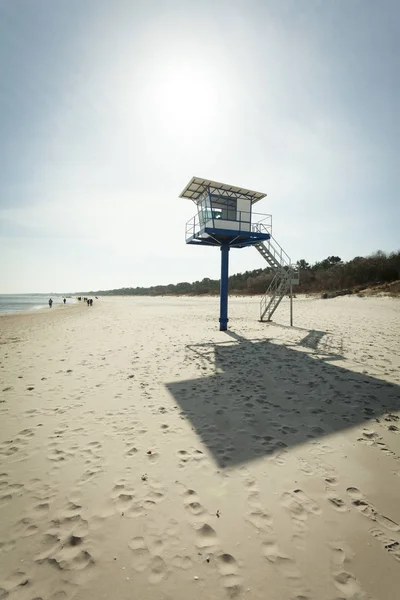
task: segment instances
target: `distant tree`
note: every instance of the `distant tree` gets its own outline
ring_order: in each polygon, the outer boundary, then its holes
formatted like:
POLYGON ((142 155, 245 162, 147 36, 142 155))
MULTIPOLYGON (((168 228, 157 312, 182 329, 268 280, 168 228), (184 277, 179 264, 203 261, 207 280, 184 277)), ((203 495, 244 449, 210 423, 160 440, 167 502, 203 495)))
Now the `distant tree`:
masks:
POLYGON ((309 263, 304 259, 299 259, 301 260, 297 261, 297 265, 298 265, 300 269, 305 270, 307 270, 311 268, 309 263))
POLYGON ((341 258, 337 256, 331 256, 326 259, 328 262, 330 266, 332 266, 338 264, 342 262, 341 258))
POLYGON ((312 267, 313 270, 328 269, 337 264, 339 264, 342 262, 340 257, 336 256, 329 256, 329 257, 321 261, 315 263, 312 267))

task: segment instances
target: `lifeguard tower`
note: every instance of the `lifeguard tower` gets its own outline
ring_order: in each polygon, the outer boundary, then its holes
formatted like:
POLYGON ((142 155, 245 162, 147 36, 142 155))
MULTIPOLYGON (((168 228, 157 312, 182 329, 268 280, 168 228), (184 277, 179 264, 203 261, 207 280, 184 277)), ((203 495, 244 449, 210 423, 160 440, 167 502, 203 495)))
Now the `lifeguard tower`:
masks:
POLYGON ((228 294, 229 254, 230 248, 241 248, 253 245, 267 262, 274 275, 266 294, 262 297, 260 307, 260 320, 270 321, 273 314, 284 296, 290 290, 292 285, 298 283, 298 267, 292 264, 288 256, 272 236, 272 215, 264 215, 253 212, 253 205, 266 196, 266 194, 197 177, 193 177, 179 196, 191 200, 197 205, 197 214, 186 223, 186 243, 196 245, 219 246, 221 251, 220 314, 220 331, 226 331, 228 324, 228 294))

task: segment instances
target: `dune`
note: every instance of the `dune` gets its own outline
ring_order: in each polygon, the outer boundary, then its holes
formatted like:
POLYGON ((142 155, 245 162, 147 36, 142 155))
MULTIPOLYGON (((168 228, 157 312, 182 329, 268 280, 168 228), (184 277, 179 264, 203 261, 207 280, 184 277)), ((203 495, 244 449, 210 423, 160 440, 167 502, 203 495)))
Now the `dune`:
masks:
POLYGON ((169 600, 241 598, 281 600, 395 600, 400 584, 400 301, 390 298, 341 297, 330 300, 299 297, 294 304, 294 327, 288 327, 288 302, 282 302, 271 325, 258 322, 258 298, 230 298, 230 332, 218 332, 218 298, 157 298, 103 297, 90 308, 84 305, 0 317, 0 598, 24 600, 132 600, 169 600))

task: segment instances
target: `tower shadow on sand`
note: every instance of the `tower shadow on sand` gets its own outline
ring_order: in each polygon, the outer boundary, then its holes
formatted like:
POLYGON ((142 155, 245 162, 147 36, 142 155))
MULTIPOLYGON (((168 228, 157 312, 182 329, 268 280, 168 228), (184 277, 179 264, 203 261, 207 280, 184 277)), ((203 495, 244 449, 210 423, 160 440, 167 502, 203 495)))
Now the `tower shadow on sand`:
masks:
MULTIPOLYGON (((188 345, 186 349, 200 369, 208 369, 213 365, 216 371, 210 376, 179 382, 167 383, 167 388, 220 468, 231 467, 356 426, 366 424, 400 409, 400 386, 338 366, 335 362, 344 358, 338 355, 318 351, 318 344, 325 332, 307 331, 304 338, 295 346, 277 344, 267 339, 248 340, 230 331, 224 333, 231 339, 215 344, 188 345)), ((396 431, 397 425, 387 424, 396 431)))

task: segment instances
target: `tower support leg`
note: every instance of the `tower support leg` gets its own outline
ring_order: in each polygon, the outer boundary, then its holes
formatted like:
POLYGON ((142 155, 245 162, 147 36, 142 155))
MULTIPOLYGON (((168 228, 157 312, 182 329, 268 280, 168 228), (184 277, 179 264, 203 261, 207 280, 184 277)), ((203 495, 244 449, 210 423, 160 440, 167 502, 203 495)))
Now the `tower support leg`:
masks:
POLYGON ((226 331, 228 326, 228 288, 229 266, 229 252, 230 248, 229 245, 223 244, 221 247, 221 269, 220 292, 220 316, 219 320, 220 326, 220 331, 226 331))

